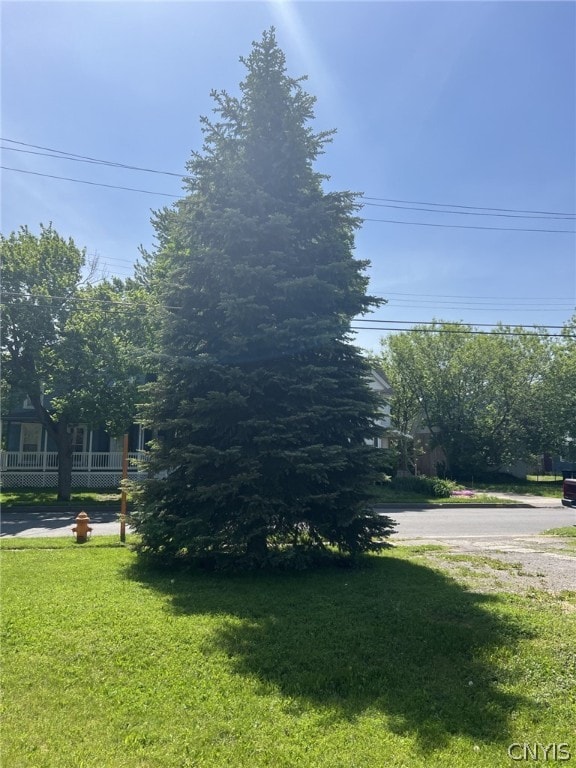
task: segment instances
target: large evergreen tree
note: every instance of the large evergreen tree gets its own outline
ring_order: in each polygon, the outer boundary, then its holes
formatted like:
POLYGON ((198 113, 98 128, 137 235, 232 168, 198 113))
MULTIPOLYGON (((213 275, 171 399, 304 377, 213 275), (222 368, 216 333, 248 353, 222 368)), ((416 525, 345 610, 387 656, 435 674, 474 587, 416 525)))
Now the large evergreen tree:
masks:
POLYGON ((158 380, 150 386, 146 417, 161 434, 152 452, 152 479, 144 484, 135 521, 145 551, 171 559, 231 553, 255 563, 267 561, 271 552, 323 552, 329 544, 348 554, 379 549, 390 532, 391 521, 372 512, 371 501, 379 453, 365 442, 380 433, 375 421, 379 399, 368 387, 369 366, 351 342, 350 320, 379 302, 367 294, 366 262, 353 258, 356 202, 352 193, 324 193, 323 176, 312 168, 332 132, 317 133, 310 127, 315 99, 286 73, 285 60, 272 31, 266 32, 243 63, 248 71, 238 99, 224 92, 213 92, 216 120, 203 119, 204 147, 188 162, 187 195, 173 207, 155 214, 158 249, 149 259, 148 275, 159 289, 166 312, 158 380))

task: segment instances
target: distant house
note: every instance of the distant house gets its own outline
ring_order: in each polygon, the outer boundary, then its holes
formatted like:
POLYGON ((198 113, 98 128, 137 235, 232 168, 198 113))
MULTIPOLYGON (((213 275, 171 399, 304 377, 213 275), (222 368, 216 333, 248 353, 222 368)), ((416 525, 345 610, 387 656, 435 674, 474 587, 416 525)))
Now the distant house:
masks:
POLYGON ((554 455, 546 454, 543 458, 543 467, 546 473, 557 475, 561 475, 564 477, 576 476, 576 439, 572 437, 567 437, 565 441, 565 448, 564 455, 554 455))
MULTIPOLYGON (((2 449, 0 459, 3 488, 41 487, 48 488, 57 487, 58 456, 54 445, 46 429, 38 420, 30 401, 27 397, 3 418, 2 429, 2 449)), ((123 439, 111 436, 102 428, 91 429, 86 425, 79 425, 72 428, 73 460, 72 487, 105 489, 117 487, 121 481, 123 439)), ((129 430, 129 473, 134 474, 137 470, 135 460, 144 455, 145 444, 151 438, 151 433, 135 423, 129 430)))
MULTIPOLYGON (((390 398, 392 394, 392 388, 382 372, 372 369, 371 372, 371 380, 368 384, 372 390, 377 392, 380 396, 382 404, 380 410, 380 417, 377 421, 378 425, 389 431, 391 427, 390 404, 390 398)), ((374 446, 380 448, 389 448, 389 438, 387 435, 374 439, 374 446)))
MULTIPOLYGON (((56 448, 46 430, 39 421, 30 401, 26 398, 11 409, 8 415, 3 418, 2 429, 2 450, 0 456, 0 466, 2 474, 2 485, 5 489, 31 487, 56 488, 57 484, 58 456, 56 448)), ((109 434, 102 428, 91 428, 87 425, 78 425, 72 429, 73 457, 72 488, 106 489, 118 487, 121 480, 123 439, 109 434)), ((152 437, 152 432, 138 424, 133 424, 129 431, 128 473, 133 476, 138 472, 137 461, 146 457, 146 446, 152 437)), ((389 397, 392 391, 385 377, 373 370, 370 387, 382 395, 382 408, 378 423, 386 428, 390 427, 389 397)), ((388 448, 388 438, 375 439, 376 448, 388 448)))
POLYGON ((414 433, 414 439, 416 447, 416 455, 415 466, 416 474, 421 474, 429 476, 436 476, 449 470, 449 466, 446 455, 442 447, 433 444, 433 435, 427 427, 421 427, 414 433))

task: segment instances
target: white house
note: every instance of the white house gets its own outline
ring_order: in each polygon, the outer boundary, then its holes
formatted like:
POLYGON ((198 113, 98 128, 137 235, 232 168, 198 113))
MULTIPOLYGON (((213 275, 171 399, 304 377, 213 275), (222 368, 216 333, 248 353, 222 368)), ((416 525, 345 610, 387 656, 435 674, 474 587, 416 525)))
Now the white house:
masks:
MULTIPOLYGON (((58 457, 55 446, 46 430, 38 421, 31 402, 27 399, 18 407, 13 409, 3 421, 2 437, 5 448, 0 455, 0 466, 2 474, 2 485, 5 489, 36 487, 57 488, 58 457)), ((123 439, 110 436, 103 428, 92 429, 85 425, 79 425, 72 429, 73 455, 72 488, 106 489, 118 487, 121 480, 123 439)), ((146 445, 152 436, 151 431, 135 423, 129 430, 128 473, 133 476, 138 470, 138 461, 146 457, 146 445)), ((370 387, 382 395, 381 413, 378 423, 386 428, 390 428, 390 415, 389 398, 391 391, 389 384, 381 374, 373 370, 370 387)), ((375 439, 376 448, 388 448, 388 437, 375 439)))
MULTIPOLYGON (((48 488, 57 487, 58 457, 55 446, 46 429, 38 420, 30 401, 27 397, 20 407, 14 408, 4 417, 2 427, 2 443, 5 448, 0 455, 3 488, 41 487, 48 488)), ((120 484, 122 472, 123 439, 111 436, 102 428, 91 429, 86 425, 79 425, 72 428, 73 459, 72 488, 115 488, 120 484)), ((133 425, 129 431, 129 455, 128 472, 133 475, 137 470, 136 459, 144 457, 145 442, 151 438, 150 432, 139 425, 133 425)))
MULTIPOLYGON (((387 430, 390 430, 391 426, 390 407, 390 399, 392 392, 390 385, 382 373, 372 369, 371 372, 372 377, 369 385, 371 389, 379 393, 382 403, 380 410, 380 417, 377 424, 387 430)), ((374 439, 375 447, 382 448, 389 448, 389 440, 388 436, 377 438, 374 439)))

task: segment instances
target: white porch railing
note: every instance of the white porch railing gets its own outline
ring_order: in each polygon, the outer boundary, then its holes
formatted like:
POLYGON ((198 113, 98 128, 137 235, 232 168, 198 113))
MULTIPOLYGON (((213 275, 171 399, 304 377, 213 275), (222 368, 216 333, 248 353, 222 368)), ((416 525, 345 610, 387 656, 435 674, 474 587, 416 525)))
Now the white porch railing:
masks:
MULTIPOLYGON (((1 451, 0 464, 2 471, 26 470, 43 471, 54 471, 58 469, 58 454, 54 452, 37 453, 29 452, 13 452, 1 451)), ((122 470, 122 451, 118 452, 74 452, 73 457, 73 470, 89 471, 122 470)), ((136 461, 145 459, 146 455, 144 452, 129 452, 128 457, 128 471, 136 471, 136 461)))

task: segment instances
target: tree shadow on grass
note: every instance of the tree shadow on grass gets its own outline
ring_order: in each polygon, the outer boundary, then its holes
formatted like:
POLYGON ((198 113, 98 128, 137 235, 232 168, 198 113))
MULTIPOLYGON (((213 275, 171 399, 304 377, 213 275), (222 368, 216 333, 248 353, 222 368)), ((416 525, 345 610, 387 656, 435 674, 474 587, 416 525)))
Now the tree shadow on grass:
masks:
POLYGON ((398 733, 414 734, 424 753, 445 746, 452 736, 462 735, 483 743, 508 743, 510 713, 529 702, 502 690, 500 685, 507 682, 504 672, 489 661, 490 654, 503 646, 512 651, 520 638, 528 635, 515 624, 507 622, 489 607, 499 598, 470 592, 450 578, 426 566, 391 555, 366 558, 363 568, 348 571, 334 570, 311 573, 235 576, 160 574, 137 564, 129 569, 128 576, 169 597, 168 609, 182 615, 218 615, 222 619, 214 633, 210 651, 221 654, 235 673, 260 681, 264 696, 272 686, 287 698, 287 707, 295 714, 312 708, 324 712, 327 724, 342 718, 352 720, 368 710, 386 715, 388 727, 398 733))

